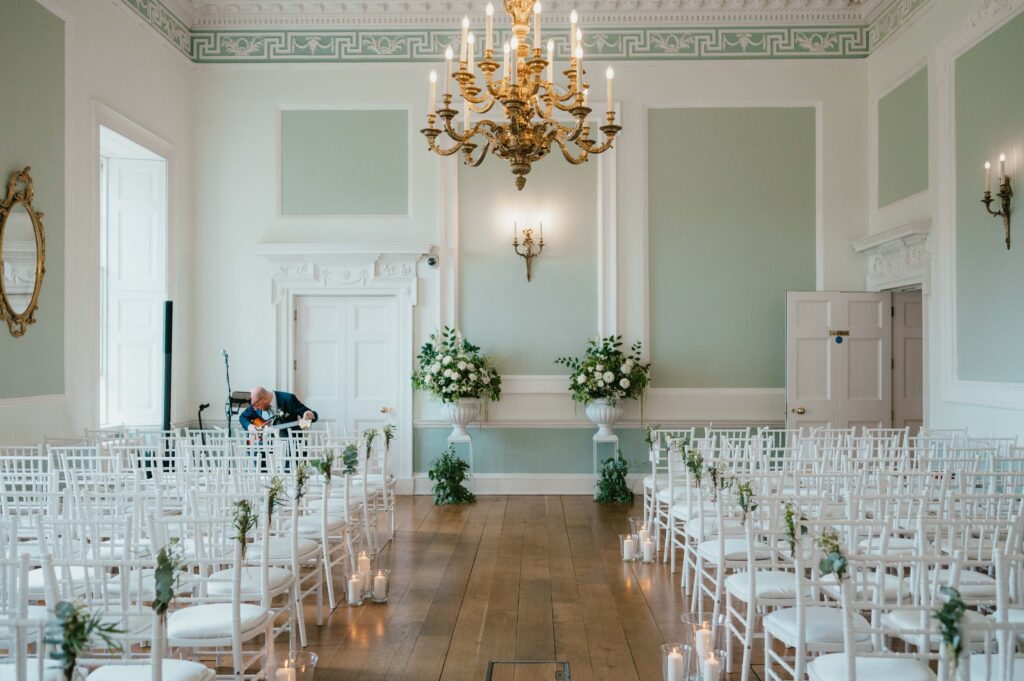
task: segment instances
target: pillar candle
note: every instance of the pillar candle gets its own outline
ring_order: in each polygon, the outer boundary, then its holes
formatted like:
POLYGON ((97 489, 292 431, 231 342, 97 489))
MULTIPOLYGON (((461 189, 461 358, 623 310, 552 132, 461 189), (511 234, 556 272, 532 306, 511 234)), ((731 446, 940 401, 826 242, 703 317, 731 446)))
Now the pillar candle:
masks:
POLYGON ((699 660, 703 660, 707 655, 711 648, 711 632, 705 623, 700 630, 695 631, 695 648, 699 660))
POLYGON ((470 73, 474 73, 475 51, 475 34, 471 32, 468 36, 468 69, 470 73))
POLYGON ((999 181, 1000 185, 1005 181, 1006 173, 1005 167, 1006 163, 1006 158, 1005 154, 1000 154, 999 161, 999 181))
POLYGON ((511 74, 512 82, 517 81, 518 59, 518 37, 513 36, 510 42, 511 74))
POLYGON ((361 600, 362 590, 362 581, 359 575, 356 574, 351 577, 348 582, 348 601, 351 603, 356 603, 361 600))
POLYGON ((494 8, 493 4, 489 2, 486 7, 486 25, 485 50, 489 52, 493 50, 493 20, 494 8))
POLYGON ((576 37, 578 18, 577 10, 573 9, 570 15, 570 57, 574 57, 576 50, 576 37))
POLYGON ((430 85, 429 98, 428 113, 434 113, 436 106, 436 88, 437 74, 435 70, 431 70, 429 77, 430 85))
POLYGON ((583 54, 583 49, 578 36, 576 51, 575 55, 576 57, 576 65, 578 82, 582 87, 584 73, 582 64, 583 54))
POLYGON ((719 681, 721 662, 714 656, 714 652, 712 651, 709 657, 703 660, 702 667, 703 677, 703 681, 719 681))
POLYGON ((667 656, 666 675, 666 681, 685 681, 685 673, 682 654, 674 648, 667 656))
POLYGON ((450 44, 446 49, 445 54, 446 61, 445 82, 445 94, 450 94, 451 90, 451 80, 453 52, 453 49, 450 44))
POLYGON ((549 39, 547 43, 547 59, 548 63, 547 72, 547 79, 549 83, 554 83, 554 39, 549 39))
POLYGON ((542 47, 541 36, 541 19, 542 7, 539 0, 534 3, 533 9, 534 13, 534 49, 539 51, 542 47))
POLYGON ((373 593, 375 598, 382 599, 387 596, 388 588, 388 577, 382 570, 374 577, 373 588, 373 593))
POLYGON ((648 539, 642 543, 643 562, 653 562, 655 553, 655 543, 650 539, 648 539))
POLYGON ((460 61, 466 61, 467 57, 468 37, 469 20, 467 15, 462 18, 462 27, 460 49, 460 61))
POLYGON ((286 668, 284 669, 279 669, 275 671, 275 681, 296 681, 296 670, 291 668, 286 668))
POLYGON ((623 561, 632 561, 636 553, 634 541, 632 537, 628 537, 623 542, 623 561))
POLYGON ((505 41, 503 48, 503 79, 509 82, 510 74, 510 45, 508 41, 505 41))
POLYGON ((614 101, 613 94, 613 86, 614 72, 612 67, 608 66, 606 70, 607 86, 607 99, 608 97, 607 109, 609 112, 614 110, 613 101, 614 101))
POLYGON ((986 161, 984 165, 985 171, 985 192, 990 192, 991 188, 991 166, 990 162, 986 161))

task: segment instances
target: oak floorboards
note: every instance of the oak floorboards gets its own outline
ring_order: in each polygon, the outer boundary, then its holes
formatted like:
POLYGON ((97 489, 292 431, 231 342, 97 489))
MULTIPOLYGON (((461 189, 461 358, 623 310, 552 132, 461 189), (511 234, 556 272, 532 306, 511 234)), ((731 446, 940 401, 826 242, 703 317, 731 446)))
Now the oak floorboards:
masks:
MULTIPOLYGON (((667 565, 622 564, 617 536, 628 526, 627 517, 641 512, 639 498, 633 508, 596 504, 587 496, 480 496, 476 504, 460 507, 434 507, 429 496, 399 497, 395 539, 381 553, 375 566, 393 570, 389 604, 340 605, 318 629, 312 607, 305 609, 310 648, 320 656, 317 681, 484 681, 489 660, 568 660, 572 681, 661 681, 659 644, 680 637, 680 617, 689 605, 679 586, 679 573, 671 574, 667 565)), ((496 669, 495 681, 552 681, 551 665, 496 669)), ((337 594, 344 595, 344 576, 335 576, 337 594)))

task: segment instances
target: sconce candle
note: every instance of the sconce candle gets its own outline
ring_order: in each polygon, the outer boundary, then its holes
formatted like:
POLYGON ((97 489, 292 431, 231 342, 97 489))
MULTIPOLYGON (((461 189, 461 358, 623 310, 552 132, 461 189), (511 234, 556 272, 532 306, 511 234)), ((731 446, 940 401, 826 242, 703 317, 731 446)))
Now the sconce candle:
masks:
POLYGON ((985 188, 984 195, 981 201, 985 206, 988 213, 994 217, 1001 218, 1004 226, 1005 241, 1007 250, 1011 248, 1011 234, 1010 225, 1011 203, 1013 193, 1009 177, 1006 173, 1006 161, 1005 154, 1000 154, 999 160, 1000 166, 996 197, 992 197, 991 186, 991 166, 990 162, 985 162, 985 188), (999 210, 993 210, 990 204, 998 199, 999 210))
POLYGON ((608 99, 607 110, 612 112, 613 108, 613 86, 614 72, 612 67, 608 66, 606 71, 607 85, 607 95, 608 99))

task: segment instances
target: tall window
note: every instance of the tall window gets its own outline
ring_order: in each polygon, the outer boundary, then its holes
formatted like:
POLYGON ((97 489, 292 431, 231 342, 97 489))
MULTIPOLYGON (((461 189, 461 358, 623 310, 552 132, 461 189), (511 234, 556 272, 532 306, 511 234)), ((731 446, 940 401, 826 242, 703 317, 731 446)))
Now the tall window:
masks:
POLYGON ((162 304, 167 295, 167 160, 110 129, 100 126, 101 253, 101 295, 100 425, 160 425, 162 413, 162 304))

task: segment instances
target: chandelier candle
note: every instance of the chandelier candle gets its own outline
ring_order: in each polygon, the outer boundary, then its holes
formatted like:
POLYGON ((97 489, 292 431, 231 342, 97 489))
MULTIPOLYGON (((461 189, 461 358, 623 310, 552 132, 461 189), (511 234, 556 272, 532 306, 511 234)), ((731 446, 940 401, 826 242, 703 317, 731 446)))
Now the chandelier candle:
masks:
POLYGON ((607 111, 610 112, 614 110, 613 101, 614 101, 613 94, 613 85, 614 73, 613 69, 610 65, 606 70, 607 88, 607 100, 608 98, 607 111))
POLYGON ((430 87, 429 103, 428 108, 428 113, 433 113, 436 107, 436 88, 437 74, 435 70, 431 70, 429 75, 430 87))
MULTIPOLYGON (((512 23, 509 42, 503 44, 503 63, 495 62, 493 44, 493 2, 488 6, 482 55, 475 54, 475 35, 469 32, 469 16, 463 18, 459 63, 452 64, 454 44, 445 51, 447 80, 442 101, 434 100, 421 133, 427 138, 429 150, 441 156, 461 155, 466 166, 479 166, 489 153, 509 163, 517 188, 522 190, 533 165, 555 150, 570 164, 577 165, 611 148, 620 129, 611 106, 602 124, 595 126, 603 135, 603 139, 592 139, 588 116, 591 112, 584 94, 587 86, 582 60, 582 39, 578 15, 574 10, 570 18, 570 60, 561 85, 554 83, 554 41, 548 41, 546 55, 541 23, 541 4, 535 0, 504 0, 504 8, 512 23), (466 127, 458 125, 459 108, 455 104, 455 97, 463 99, 462 112, 466 127), (453 93, 451 81, 456 83, 458 91, 453 93)), ((613 103, 613 91, 609 81, 609 101, 613 103)))

